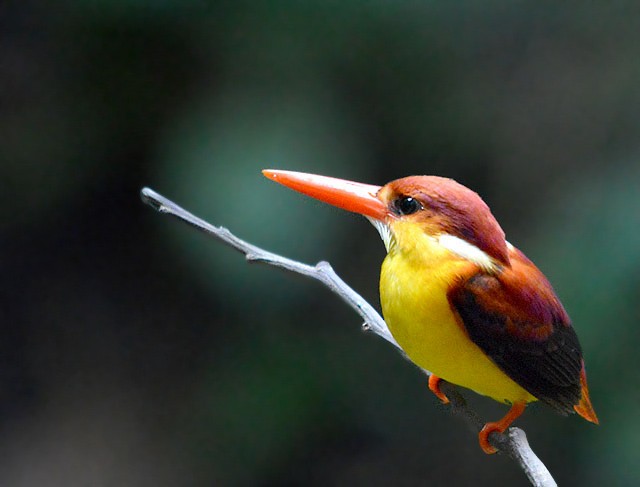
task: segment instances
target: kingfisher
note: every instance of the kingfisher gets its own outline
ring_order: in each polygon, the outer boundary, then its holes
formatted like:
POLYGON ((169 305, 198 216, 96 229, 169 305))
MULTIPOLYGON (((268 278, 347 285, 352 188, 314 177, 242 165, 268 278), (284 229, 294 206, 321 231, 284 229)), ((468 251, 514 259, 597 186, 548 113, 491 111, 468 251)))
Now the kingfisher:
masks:
POLYGON ((506 240, 504 232, 486 204, 477 193, 451 179, 435 176, 409 176, 378 186, 299 172, 267 169, 262 172, 266 177, 299 192, 337 207, 365 216, 379 232, 387 251, 381 270, 379 288, 382 314, 392 335, 410 360, 430 373, 428 384, 431 391, 444 403, 450 402, 440 388, 442 379, 511 406, 502 419, 486 423, 479 433, 480 448, 488 455, 497 450, 488 441, 492 432, 504 432, 524 411, 528 402, 541 401, 561 414, 577 413, 587 421, 599 424, 590 400, 581 345, 567 313, 546 277, 524 254, 506 240))

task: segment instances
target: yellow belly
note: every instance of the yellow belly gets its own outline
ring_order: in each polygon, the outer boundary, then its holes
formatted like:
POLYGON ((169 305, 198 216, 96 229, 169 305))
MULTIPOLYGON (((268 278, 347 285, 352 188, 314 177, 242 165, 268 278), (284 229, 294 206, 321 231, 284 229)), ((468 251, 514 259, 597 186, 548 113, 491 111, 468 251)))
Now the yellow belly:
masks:
POLYGON ((418 246, 402 249, 392 248, 383 263, 380 282, 380 293, 383 315, 395 339, 413 362, 447 381, 467 388, 501 402, 532 401, 536 399, 499 369, 478 346, 472 342, 456 319, 449 305, 447 294, 452 279, 468 268, 468 262, 460 258, 454 258, 448 250, 439 248, 434 239, 420 241, 418 246))

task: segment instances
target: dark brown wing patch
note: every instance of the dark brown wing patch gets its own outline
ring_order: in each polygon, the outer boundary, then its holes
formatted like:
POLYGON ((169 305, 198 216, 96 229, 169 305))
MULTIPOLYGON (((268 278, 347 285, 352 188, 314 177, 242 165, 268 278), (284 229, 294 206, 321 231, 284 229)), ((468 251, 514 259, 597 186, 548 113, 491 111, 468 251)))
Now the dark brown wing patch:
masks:
POLYGON ((507 268, 502 274, 495 276, 479 272, 451 290, 449 297, 451 304, 458 313, 469 336, 507 375, 533 395, 563 414, 571 413, 581 398, 580 374, 582 366, 582 352, 576 333, 570 325, 570 321, 547 280, 531 262, 517 255, 512 269, 507 268))

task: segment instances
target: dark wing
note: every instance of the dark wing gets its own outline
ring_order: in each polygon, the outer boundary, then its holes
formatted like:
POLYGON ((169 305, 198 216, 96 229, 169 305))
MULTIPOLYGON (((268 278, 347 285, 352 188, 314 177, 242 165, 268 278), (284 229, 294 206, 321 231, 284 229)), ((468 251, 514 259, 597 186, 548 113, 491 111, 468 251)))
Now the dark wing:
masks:
POLYGON ((511 266, 494 275, 479 271, 454 288, 449 293, 450 303, 457 312, 471 340, 483 350, 508 376, 534 396, 564 414, 573 412, 573 406, 579 403, 581 396, 580 374, 582 367, 582 351, 576 334, 571 326, 569 318, 544 275, 520 251, 512 250, 511 266))

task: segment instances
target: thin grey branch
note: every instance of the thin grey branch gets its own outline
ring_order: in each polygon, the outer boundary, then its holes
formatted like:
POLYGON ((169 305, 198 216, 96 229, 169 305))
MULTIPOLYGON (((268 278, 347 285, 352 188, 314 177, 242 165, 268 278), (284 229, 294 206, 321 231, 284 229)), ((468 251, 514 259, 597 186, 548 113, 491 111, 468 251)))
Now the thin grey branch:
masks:
MULTIPOLYGON (((363 329, 373 332, 393 345, 405 355, 391 334, 384 320, 373 307, 338 276, 328 262, 321 261, 314 267, 264 250, 237 237, 226 228, 214 226, 190 213, 172 201, 148 188, 142 188, 141 193, 142 201, 161 213, 165 213, 177 218, 193 226, 199 230, 221 241, 245 255, 247 261, 260 262, 310 277, 321 282, 353 308, 364 320, 363 329)), ((549 487, 557 485, 546 467, 530 448, 524 431, 515 427, 510 427, 506 434, 493 433, 490 437, 490 441, 493 446, 516 461, 535 487, 549 487)), ((461 416, 477 433, 485 423, 467 404, 465 399, 453 385, 443 382, 442 389, 450 400, 452 413, 461 416)))

